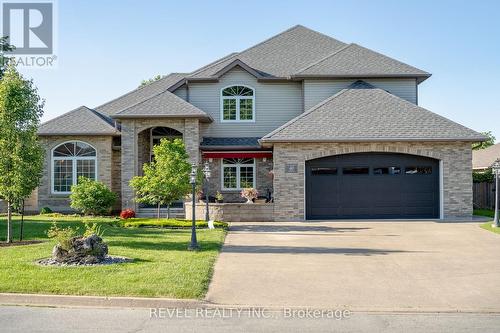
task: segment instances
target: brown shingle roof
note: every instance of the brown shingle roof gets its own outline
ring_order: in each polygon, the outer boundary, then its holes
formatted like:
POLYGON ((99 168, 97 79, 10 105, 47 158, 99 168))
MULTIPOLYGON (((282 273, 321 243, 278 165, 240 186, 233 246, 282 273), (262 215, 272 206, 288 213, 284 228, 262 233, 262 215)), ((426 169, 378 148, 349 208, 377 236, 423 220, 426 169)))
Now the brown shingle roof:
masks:
POLYGON ((481 141, 485 139, 483 135, 416 105, 362 81, 357 81, 348 88, 343 90, 290 121, 262 138, 261 142, 335 142, 352 141, 356 142, 365 141, 481 141))

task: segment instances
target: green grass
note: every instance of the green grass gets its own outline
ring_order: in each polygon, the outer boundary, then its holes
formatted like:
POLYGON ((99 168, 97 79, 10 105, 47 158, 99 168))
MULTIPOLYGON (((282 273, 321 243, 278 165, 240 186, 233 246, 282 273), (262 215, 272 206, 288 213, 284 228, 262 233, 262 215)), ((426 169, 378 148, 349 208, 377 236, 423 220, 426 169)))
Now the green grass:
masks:
MULTIPOLYGON (((39 216, 30 216, 25 219, 24 234, 26 239, 46 240, 40 244, 5 247, 0 247, 0 292, 59 294, 84 295, 163 297, 184 298, 202 298, 206 292, 212 273, 214 263, 225 237, 225 229, 208 230, 204 229, 198 230, 198 240, 202 251, 192 252, 187 250, 190 240, 190 229, 180 229, 128 228, 119 227, 119 218, 85 218, 66 216, 57 217, 39 216), (42 267, 35 264, 35 260, 50 256, 54 242, 47 239, 46 232, 54 220, 61 227, 69 226, 83 228, 82 220, 99 224, 104 232, 104 240, 108 243, 110 255, 126 256, 135 260, 131 263, 92 267, 42 267)), ((6 228, 5 217, 0 215, 0 240, 5 240, 6 228)), ((19 234, 19 216, 14 218, 14 234, 17 238, 19 234)))
POLYGON ((474 209, 473 213, 474 215, 490 217, 493 218, 494 216, 494 210, 484 209, 474 209))
MULTIPOLYGON (((493 218, 494 216, 494 210, 482 209, 474 209, 474 215, 489 217, 493 218)), ((492 227, 492 221, 488 222, 480 225, 480 227, 491 232, 495 233, 500 234, 500 228, 498 228, 492 227)))
POLYGON ((481 224, 480 227, 491 232, 493 232, 499 234, 500 234, 500 228, 492 227, 492 222, 488 222, 488 223, 481 224))

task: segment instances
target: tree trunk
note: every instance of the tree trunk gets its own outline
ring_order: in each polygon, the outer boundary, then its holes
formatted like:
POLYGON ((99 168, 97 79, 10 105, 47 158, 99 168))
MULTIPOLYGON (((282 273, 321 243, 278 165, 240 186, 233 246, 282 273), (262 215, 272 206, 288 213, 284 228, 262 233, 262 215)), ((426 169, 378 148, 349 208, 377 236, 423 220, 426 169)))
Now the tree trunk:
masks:
POLYGON ((157 208, 157 218, 159 221, 160 217, 160 213, 161 203, 158 203, 157 208))
POLYGON ((167 205, 167 219, 170 219, 170 205, 167 205))
POLYGON ((7 243, 11 243, 12 241, 12 209, 11 202, 9 201, 7 201, 7 239, 7 243))
POLYGON ((22 202, 21 211, 21 217, 20 234, 20 241, 24 240, 23 239, 23 231, 24 219, 25 203, 23 198, 22 202))

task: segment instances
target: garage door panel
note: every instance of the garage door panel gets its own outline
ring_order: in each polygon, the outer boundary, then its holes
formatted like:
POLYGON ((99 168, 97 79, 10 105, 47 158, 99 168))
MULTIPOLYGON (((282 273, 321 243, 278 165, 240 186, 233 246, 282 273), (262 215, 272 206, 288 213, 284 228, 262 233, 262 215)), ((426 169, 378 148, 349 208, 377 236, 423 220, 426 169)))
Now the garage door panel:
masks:
POLYGON ((430 158, 404 154, 382 153, 359 153, 333 156, 306 162, 306 212, 307 218, 402 218, 406 217, 415 218, 435 218, 439 216, 439 166, 438 161, 430 158), (312 176, 310 171, 314 167, 316 171, 325 167, 336 170, 334 176, 312 176))

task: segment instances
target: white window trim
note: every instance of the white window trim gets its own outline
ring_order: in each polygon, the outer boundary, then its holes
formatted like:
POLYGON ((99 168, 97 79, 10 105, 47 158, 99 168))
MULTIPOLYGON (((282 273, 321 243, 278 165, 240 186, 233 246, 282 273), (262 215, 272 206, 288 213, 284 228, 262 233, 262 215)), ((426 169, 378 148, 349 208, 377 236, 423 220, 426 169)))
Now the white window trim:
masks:
POLYGON ((255 123, 256 116, 255 107, 255 98, 256 92, 254 88, 250 86, 242 84, 232 84, 222 88, 220 91, 220 119, 221 123, 255 123), (253 96, 223 96, 222 93, 224 89, 235 86, 242 86, 253 90, 253 96), (240 120, 240 99, 252 99, 252 120, 240 120), (236 119, 234 120, 224 119, 224 111, 223 107, 224 107, 223 103, 225 99, 232 99, 236 100, 236 119))
POLYGON ((51 194, 60 195, 67 195, 73 193, 70 191, 55 191, 55 174, 54 176, 55 169, 55 161, 62 160, 72 160, 72 185, 74 185, 77 178, 77 160, 94 160, 95 164, 95 180, 98 180, 99 176, 97 159, 98 161, 98 150, 94 146, 89 143, 83 141, 77 140, 70 140, 58 144, 51 149, 51 168, 50 172, 51 184, 51 194), (96 156, 70 157, 65 157, 61 156, 57 157, 54 157, 54 150, 60 146, 69 143, 77 143, 79 142, 88 145, 93 148, 96 152, 96 156))
POLYGON ((221 162, 221 189, 224 191, 238 191, 242 190, 240 182, 240 178, 241 172, 240 174, 241 167, 245 167, 252 166, 253 168, 253 180, 252 187, 256 189, 256 162, 254 157, 253 159, 253 163, 251 164, 224 164, 223 161, 224 160, 222 157, 221 162), (237 187, 235 188, 226 188, 224 185, 224 167, 236 167, 236 179, 237 187))

